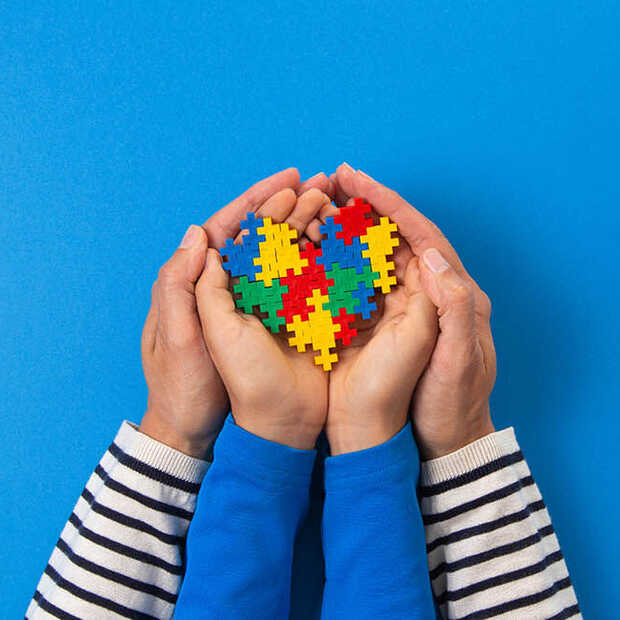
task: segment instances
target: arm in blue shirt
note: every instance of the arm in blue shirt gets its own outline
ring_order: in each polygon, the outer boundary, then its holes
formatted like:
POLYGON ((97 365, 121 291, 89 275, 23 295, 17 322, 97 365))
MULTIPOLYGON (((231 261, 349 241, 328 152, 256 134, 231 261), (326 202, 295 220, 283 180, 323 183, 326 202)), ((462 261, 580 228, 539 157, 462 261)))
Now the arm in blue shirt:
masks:
POLYGON ((199 494, 196 511, 187 537, 187 567, 174 618, 195 620, 201 618, 234 620, 244 618, 272 620, 289 616, 292 558, 295 535, 308 507, 310 482, 315 456, 315 450, 298 450, 262 439, 236 426, 230 415, 215 445, 213 462, 204 480, 199 494))
POLYGON ((328 620, 354 618, 435 619, 435 613, 428 572, 424 530, 416 495, 416 487, 419 470, 418 454, 409 422, 398 434, 384 444, 357 452, 328 457, 325 461, 325 500, 322 527, 326 574, 322 617, 328 620))

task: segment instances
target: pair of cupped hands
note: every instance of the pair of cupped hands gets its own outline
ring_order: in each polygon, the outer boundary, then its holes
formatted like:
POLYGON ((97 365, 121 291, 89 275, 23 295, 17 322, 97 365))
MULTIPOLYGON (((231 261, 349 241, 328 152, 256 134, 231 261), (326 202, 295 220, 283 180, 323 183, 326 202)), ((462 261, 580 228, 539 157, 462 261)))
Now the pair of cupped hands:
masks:
POLYGON ((488 297, 468 274, 453 248, 437 226, 397 194, 365 174, 343 163, 331 177, 321 173, 301 183, 297 169, 291 168, 264 179, 208 219, 203 226, 190 226, 178 249, 159 271, 142 337, 142 361, 149 390, 147 410, 140 426, 142 432, 190 456, 205 459, 230 408, 237 425, 260 437, 299 449, 312 449, 324 428, 333 455, 361 450, 384 443, 400 431, 410 415, 422 459, 430 459, 448 454, 493 431, 488 400, 496 377, 496 360, 490 326, 491 305, 488 297), (236 308, 218 250, 228 238, 240 235, 240 223, 249 211, 277 222, 286 222, 298 231, 300 245, 321 240, 319 225, 358 195, 368 200, 380 216, 387 216, 398 225, 401 241, 394 254, 396 285, 388 295, 377 295, 377 310, 371 319, 355 323, 359 333, 351 345, 338 350, 339 360, 329 373, 315 364, 312 350, 302 354, 287 344, 288 333, 272 335, 256 316, 241 313, 236 308))

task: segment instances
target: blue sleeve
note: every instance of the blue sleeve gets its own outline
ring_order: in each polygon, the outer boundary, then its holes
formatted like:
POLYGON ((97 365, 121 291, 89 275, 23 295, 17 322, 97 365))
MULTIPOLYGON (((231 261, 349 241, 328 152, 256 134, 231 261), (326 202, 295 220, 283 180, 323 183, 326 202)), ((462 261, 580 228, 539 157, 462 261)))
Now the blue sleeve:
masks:
POLYGON ((187 537, 187 566, 176 609, 175 618, 196 620, 201 618, 235 620, 243 618, 262 619, 287 618, 289 613, 293 548, 297 530, 308 508, 310 482, 316 451, 298 450, 262 439, 238 427, 229 416, 215 445, 213 462, 205 477, 198 497, 197 506, 187 537))
POLYGON ((356 618, 391 619, 436 619, 428 571, 424 530, 415 490, 419 471, 419 458, 409 422, 396 436, 379 446, 357 452, 330 457, 325 460, 325 499, 322 529, 326 576, 322 616, 325 620, 356 618))

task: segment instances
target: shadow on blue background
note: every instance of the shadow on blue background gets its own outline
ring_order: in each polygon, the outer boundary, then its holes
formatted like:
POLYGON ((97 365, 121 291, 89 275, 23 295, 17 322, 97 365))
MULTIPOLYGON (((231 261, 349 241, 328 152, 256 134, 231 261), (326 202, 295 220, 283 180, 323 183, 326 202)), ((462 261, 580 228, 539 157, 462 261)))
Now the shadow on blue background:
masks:
POLYGON ((124 418, 139 421, 147 400, 138 349, 152 281, 190 223, 198 223, 257 179, 293 164, 306 176, 346 160, 397 189, 442 228, 494 304, 493 325, 500 372, 491 403, 496 426, 513 425, 548 505, 586 618, 610 618, 620 606, 618 508, 618 309, 620 302, 618 270, 620 102, 617 3, 599 2, 422 2, 252 3, 156 4, 93 2, 71 10, 57 2, 0 7, 0 352, 0 414, 4 461, 0 491, 4 568, 0 591, 4 618, 22 615, 59 533, 85 481, 124 418))

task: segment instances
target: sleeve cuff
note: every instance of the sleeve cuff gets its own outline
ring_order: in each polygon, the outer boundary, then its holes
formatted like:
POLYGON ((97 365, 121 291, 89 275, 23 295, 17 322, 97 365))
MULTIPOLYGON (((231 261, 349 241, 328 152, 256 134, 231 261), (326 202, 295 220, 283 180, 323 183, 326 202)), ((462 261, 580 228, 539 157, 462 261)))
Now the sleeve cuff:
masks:
POLYGON ((225 460, 228 464, 256 481, 261 481, 267 485, 276 487, 297 486, 301 484, 309 484, 317 452, 316 450, 303 450, 276 443, 262 438, 247 431, 235 423, 233 417, 229 414, 214 447, 214 462, 225 460))
POLYGON ((409 421, 396 435, 383 444, 359 451, 327 457, 324 464, 325 472, 325 485, 326 491, 349 487, 357 480, 362 481, 366 484, 370 482, 381 481, 389 482, 402 476, 403 471, 417 479, 419 468, 419 456, 412 432, 411 424, 409 421))
POLYGON ((135 424, 124 420, 113 442, 128 455, 145 464, 169 475, 191 483, 200 484, 210 464, 208 461, 194 458, 172 448, 140 432, 135 424))
POLYGON ((515 453, 520 449, 518 445, 513 426, 485 436, 450 454, 438 458, 423 462, 421 468, 421 485, 426 486, 437 484, 467 474, 476 469, 484 466, 502 457, 515 453))

